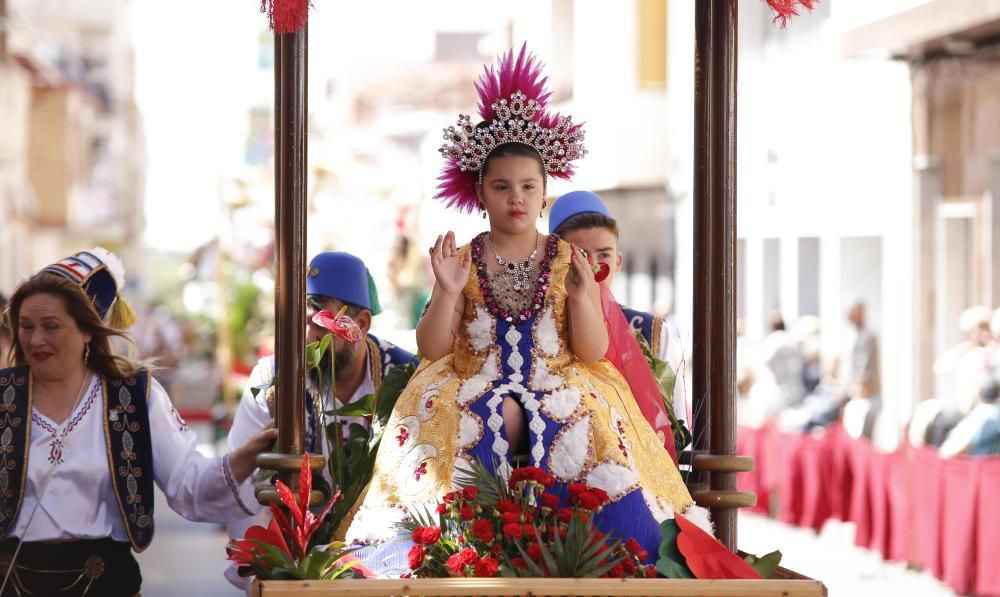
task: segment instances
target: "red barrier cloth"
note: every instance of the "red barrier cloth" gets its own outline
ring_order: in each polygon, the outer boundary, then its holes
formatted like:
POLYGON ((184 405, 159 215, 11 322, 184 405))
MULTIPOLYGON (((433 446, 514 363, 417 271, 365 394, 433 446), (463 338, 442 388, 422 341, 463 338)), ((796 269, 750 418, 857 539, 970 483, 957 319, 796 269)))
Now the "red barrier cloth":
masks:
POLYGON ((850 521, 850 514, 851 498, 853 490, 853 473, 851 444, 853 440, 844 431, 842 425, 838 422, 829 427, 827 437, 830 448, 831 468, 832 472, 829 496, 832 517, 842 521, 850 521))
MULTIPOLYGON (((943 575, 938 577, 960 594, 967 594, 973 589, 976 560, 978 477, 982 465, 982 460, 967 458, 957 458, 943 462, 942 513, 942 547, 940 555, 943 575)), ((994 551, 992 556, 995 563, 1000 561, 994 551)))
POLYGON ((916 549, 916 563, 922 568, 929 571, 937 578, 941 578, 941 569, 940 549, 942 536, 941 532, 942 482, 942 462, 934 448, 913 448, 911 487, 912 518, 916 549))
POLYGON ((889 473, 887 499, 887 505, 889 516, 889 532, 888 545, 889 551, 886 559, 891 561, 908 562, 911 556, 911 545, 912 521, 910 500, 912 495, 909 489, 912 477, 910 460, 912 453, 905 448, 889 456, 889 473))
POLYGON ((979 478, 979 495, 977 513, 977 535, 976 539, 977 553, 975 580, 975 591, 976 595, 1000 597, 1000 524, 1000 510, 997 499, 1000 494, 1000 458, 991 458, 982 462, 979 478))
POLYGON ((884 559, 888 559, 891 528, 891 513, 889 501, 889 494, 891 474, 892 454, 880 453, 873 449, 870 456, 867 481, 870 519, 870 534, 867 546, 881 555, 884 559))
POLYGON ((832 473, 832 442, 824 435, 820 437, 804 436, 800 449, 800 463, 801 469, 802 495, 800 526, 811 528, 818 532, 832 513, 830 500, 831 490, 830 484, 832 473))
POLYGON ((872 463, 873 448, 867 440, 860 439, 852 441, 849 445, 852 475, 852 490, 849 513, 849 520, 856 524, 855 544, 867 548, 870 544, 872 533, 872 520, 869 482, 872 463))
POLYGON ((767 514, 769 511, 770 491, 767 447, 771 432, 769 428, 758 429, 739 427, 737 437, 737 453, 754 459, 754 470, 737 475, 737 485, 739 490, 751 492, 757 496, 757 504, 747 511, 767 514))
POLYGON ((778 519, 788 524, 799 525, 802 516, 803 494, 803 476, 801 452, 804 436, 797 434, 778 433, 780 446, 779 457, 779 468, 777 472, 777 491, 779 496, 778 519))

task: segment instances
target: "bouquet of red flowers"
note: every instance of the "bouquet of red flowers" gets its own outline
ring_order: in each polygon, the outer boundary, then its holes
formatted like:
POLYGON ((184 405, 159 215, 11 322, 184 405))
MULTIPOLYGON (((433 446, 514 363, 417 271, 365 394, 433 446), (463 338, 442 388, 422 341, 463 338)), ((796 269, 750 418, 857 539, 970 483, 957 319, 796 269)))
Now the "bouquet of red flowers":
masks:
POLYGON ((608 501, 608 495, 601 489, 577 483, 557 485, 552 475, 536 467, 515 468, 508 482, 496 478, 477 462, 457 480, 461 488, 444 496, 435 513, 412 512, 412 519, 402 525, 415 542, 408 555, 412 577, 631 577, 656 576, 655 566, 642 564, 649 556, 634 538, 623 540, 607 536, 595 527, 593 518, 608 501))

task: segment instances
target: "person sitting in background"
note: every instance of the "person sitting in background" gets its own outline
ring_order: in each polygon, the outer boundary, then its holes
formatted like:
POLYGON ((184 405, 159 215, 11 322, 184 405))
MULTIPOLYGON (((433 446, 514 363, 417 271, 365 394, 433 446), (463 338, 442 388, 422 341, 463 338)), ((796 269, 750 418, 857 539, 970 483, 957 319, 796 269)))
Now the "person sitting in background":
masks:
POLYGON ((839 365, 838 375, 839 389, 846 402, 843 412, 844 427, 848 434, 856 438, 863 436, 870 440, 879 409, 880 375, 878 342, 876 335, 866 327, 866 309, 863 301, 857 300, 851 303, 847 316, 850 325, 839 365))
POLYGON ((995 374, 984 383, 980 391, 978 404, 953 428, 939 449, 940 457, 949 458, 960 455, 986 456, 1000 453, 1000 402, 1000 382, 995 374))
POLYGON ((803 360, 797 342, 790 333, 786 330, 784 320, 778 311, 770 313, 769 320, 771 331, 765 338, 761 347, 763 364, 772 374, 778 393, 778 397, 782 408, 796 407, 800 404, 805 394, 802 374, 803 360))
MULTIPOLYGON (((559 197, 553 204, 549 219, 549 232, 558 236, 584 250, 593 263, 606 263, 610 270, 604 281, 611 288, 615 277, 623 265, 624 257, 618 247, 619 239, 619 227, 601 196, 589 191, 573 191, 559 197)), ((656 358, 669 364, 676 377, 672 395, 674 411, 681 420, 686 416, 684 349, 679 331, 672 318, 662 317, 620 305, 627 321, 635 332, 639 332, 650 346, 656 358)))

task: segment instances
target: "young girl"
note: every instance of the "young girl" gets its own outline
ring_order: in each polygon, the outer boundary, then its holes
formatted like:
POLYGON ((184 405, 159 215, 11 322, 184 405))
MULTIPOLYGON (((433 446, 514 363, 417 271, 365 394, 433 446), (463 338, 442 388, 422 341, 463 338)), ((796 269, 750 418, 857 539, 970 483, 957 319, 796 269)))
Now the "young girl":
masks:
MULTIPOLYGON (((512 455, 526 454, 528 464, 546 469, 562 482, 582 482, 606 490, 611 500, 596 521, 602 529, 619 537, 635 537, 654 558, 660 541, 658 523, 678 512, 692 514, 695 505, 663 444, 644 417, 625 379, 605 357, 610 337, 602 314, 600 289, 584 253, 552 235, 541 235, 535 227, 544 207, 548 177, 570 177, 572 161, 583 155, 582 131, 568 119, 543 113, 547 98, 539 67, 523 48, 517 58, 509 51, 496 70, 488 69, 478 85, 483 123, 474 128, 466 115, 446 131, 446 167, 439 196, 460 209, 480 210, 490 228, 459 249, 452 231, 438 238, 430 252, 436 280, 430 304, 417 329, 418 346, 426 361, 399 398, 384 435, 367 495, 347 534, 347 540, 371 544, 395 538, 397 524, 412 508, 433 508, 437 500, 453 489, 454 474, 476 460, 505 476, 512 468, 512 455)), ((405 563, 393 566, 406 551, 400 540, 366 562, 390 574, 406 571, 405 563)), ((693 519, 707 526, 707 513, 701 509, 693 519)))

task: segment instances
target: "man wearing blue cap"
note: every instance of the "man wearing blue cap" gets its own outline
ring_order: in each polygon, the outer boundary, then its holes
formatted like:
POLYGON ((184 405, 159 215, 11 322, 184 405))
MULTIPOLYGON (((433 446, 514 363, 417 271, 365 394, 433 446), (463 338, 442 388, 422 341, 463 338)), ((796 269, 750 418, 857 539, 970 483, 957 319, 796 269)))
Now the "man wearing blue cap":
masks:
MULTIPOLYGON (((549 231, 584 250, 595 263, 607 263, 610 268, 606 283, 610 286, 616 274, 623 265, 623 254, 618 250, 619 232, 618 225, 604 201, 595 193, 588 191, 573 191, 558 198, 554 203, 549 216, 549 231)), ((634 330, 640 332, 650 345, 658 359, 669 363, 678 376, 673 395, 675 412, 685 413, 684 384, 681 379, 683 364, 683 348, 678 330, 662 317, 636 310, 620 305, 626 319, 634 330)))
MULTIPOLYGON (((306 342, 320 341, 329 331, 312 321, 313 314, 324 309, 336 314, 342 307, 346 307, 345 313, 356 322, 365 336, 365 340, 354 345, 334 336, 335 396, 338 403, 349 404, 377 392, 385 375, 392 367, 415 360, 414 355, 368 333, 373 317, 381 311, 376 286, 368 270, 361 259, 345 252, 323 252, 313 258, 307 271, 306 342)), ((250 376, 228 436, 229 447, 238 446, 273 419, 273 388, 254 395, 254 388, 265 386, 273 380, 275 372, 275 358, 271 356, 259 361, 250 376)), ((317 414, 314 405, 319 404, 320 383, 313 373, 306 379, 306 451, 325 454, 326 443, 316 425, 317 414)), ((270 514, 262 508, 256 515, 229 525, 230 537, 241 538, 252 524, 267 525, 270 514)), ((242 588, 245 582, 235 574, 235 567, 231 566, 225 575, 233 584, 242 588)), ((346 431, 350 423, 369 424, 363 417, 340 417, 346 431)), ((257 503, 252 496, 252 484, 248 482, 239 489, 247 494, 246 503, 257 503)), ((327 395, 321 399, 326 411, 334 408, 332 397, 327 395)), ((324 373, 328 378, 330 373, 327 369, 324 373)))

